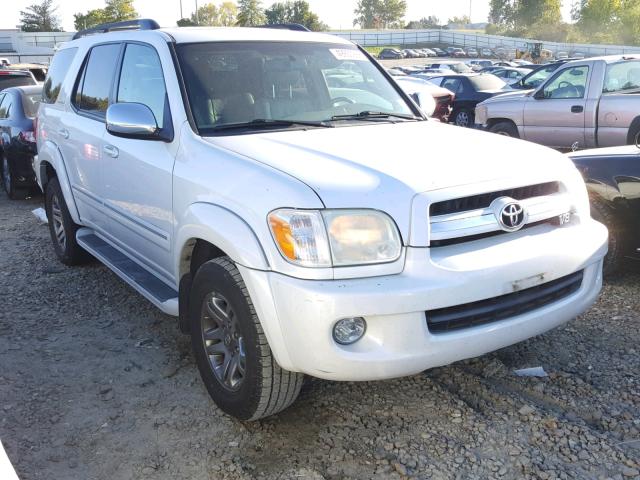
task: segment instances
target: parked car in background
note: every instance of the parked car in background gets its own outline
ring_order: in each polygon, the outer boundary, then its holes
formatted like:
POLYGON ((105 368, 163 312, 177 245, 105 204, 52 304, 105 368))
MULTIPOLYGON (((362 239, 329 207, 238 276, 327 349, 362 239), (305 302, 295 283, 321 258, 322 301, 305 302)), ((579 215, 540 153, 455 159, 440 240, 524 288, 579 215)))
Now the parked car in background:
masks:
POLYGON ((524 69, 520 68, 506 67, 501 67, 503 68, 492 70, 490 73, 504 80, 507 84, 511 84, 516 82, 521 79, 531 71, 524 69))
POLYGON ((473 48, 468 48, 466 51, 466 56, 469 57, 478 57, 479 55, 479 53, 477 49, 472 47, 473 48))
POLYGON ((10 65, 11 63, 8 58, 2 57, 0 57, 0 68, 5 67, 10 65))
POLYGON ((473 73, 473 69, 466 64, 460 61, 448 60, 442 61, 434 62, 425 66, 426 68, 431 69, 437 69, 450 70, 456 73, 473 73))
POLYGON ((492 64, 487 66, 482 67, 479 71, 479 73, 491 73, 495 71, 504 69, 505 68, 513 68, 511 67, 505 67, 501 65, 492 64))
POLYGON ((40 84, 44 83, 47 74, 48 66, 46 65, 31 63, 22 63, 20 64, 12 64, 10 67, 11 69, 27 71, 31 72, 37 82, 40 84))
POLYGON ((36 179, 32 165, 33 157, 36 153, 36 145, 34 121, 41 98, 42 88, 38 86, 27 86, 4 89, 0 94, 0 170, 3 186, 10 199, 25 199, 37 186, 36 179))
POLYGON ((494 63, 490 60, 472 60, 466 63, 475 71, 479 71, 483 69, 484 68, 491 67, 494 63))
POLYGON ((21 86, 37 85, 37 82, 32 73, 28 71, 15 70, 9 69, 0 69, 0 91, 10 87, 21 86))
POLYGON ((493 51, 489 48, 485 48, 482 48, 480 52, 482 57, 489 58, 493 57, 494 55, 493 51))
POLYGON ((395 79, 405 92, 412 96, 412 97, 428 116, 435 118, 444 122, 448 121, 448 119, 451 113, 455 96, 452 92, 444 88, 440 87, 426 79, 413 75, 406 75, 402 76, 397 76, 395 79), (424 101, 421 94, 429 94, 433 99, 433 105, 429 102, 424 101))
POLYGON ((510 85, 511 89, 530 90, 535 89, 543 82, 547 79, 550 74, 557 70, 557 69, 566 62, 555 62, 548 64, 539 66, 530 72, 518 81, 510 85))
POLYGON ((394 66, 393 69, 400 71, 408 75, 424 72, 425 68, 426 67, 411 66, 394 66))
POLYGON ((568 154, 583 176, 590 196, 591 211, 594 218, 607 226, 609 233, 609 250, 604 262, 604 273, 610 275, 619 272, 623 267, 627 258, 640 261, 640 149, 635 145, 579 151, 568 154))
POLYGON ((491 98, 479 105, 476 111, 476 118, 479 124, 493 132, 524 139, 559 149, 584 148, 615 146, 635 143, 635 138, 640 132, 640 56, 626 55, 603 57, 572 61, 560 66, 551 76, 534 91, 525 91, 499 98, 491 98))
POLYGON ((453 48, 453 50, 451 52, 451 56, 455 58, 462 58, 467 56, 466 52, 461 48, 453 48))
POLYGON ((426 48, 422 48, 421 51, 425 53, 427 56, 428 57, 437 57, 437 53, 432 49, 426 48))
POLYGON ((586 54, 582 52, 575 52, 572 54, 572 58, 577 59, 582 59, 586 58, 586 54))
POLYGON ((556 59, 560 60, 569 58, 569 56, 568 52, 564 51, 558 51, 556 55, 556 59))
POLYGON ((418 51, 413 49, 403 49, 402 52, 404 54, 405 58, 419 58, 427 56, 418 51))
POLYGON ((437 57, 445 57, 449 54, 446 51, 441 49, 437 47, 433 47, 432 49, 436 54, 437 57))
POLYGON ((390 48, 386 48, 382 50, 381 50, 377 57, 380 59, 400 59, 405 58, 405 54, 401 51, 396 49, 390 48))
POLYGON ((209 395, 222 411, 247 422, 275 414, 294 403, 306 374, 334 381, 365 381, 409 375, 499 349, 555 328, 582 313, 598 299, 607 228, 589 217, 588 197, 578 171, 567 157, 544 147, 428 121, 400 87, 351 42, 333 35, 270 29, 230 28, 161 28, 149 19, 124 23, 144 30, 122 30, 120 23, 79 32, 54 55, 38 114, 38 154, 33 165, 45 198, 53 254, 66 266, 84 262, 91 253, 162 311, 176 317, 182 331, 190 335, 194 359, 209 395), (327 71, 339 71, 344 62, 356 62, 366 80, 346 87, 329 87, 321 80, 327 71))
POLYGON ((497 95, 504 94, 505 82, 491 74, 469 74, 465 75, 457 74, 431 78, 430 81, 435 84, 453 92, 455 96, 452 113, 449 117, 449 122, 454 123, 459 126, 466 127, 472 127, 474 124, 474 111, 477 104, 489 98, 497 95))

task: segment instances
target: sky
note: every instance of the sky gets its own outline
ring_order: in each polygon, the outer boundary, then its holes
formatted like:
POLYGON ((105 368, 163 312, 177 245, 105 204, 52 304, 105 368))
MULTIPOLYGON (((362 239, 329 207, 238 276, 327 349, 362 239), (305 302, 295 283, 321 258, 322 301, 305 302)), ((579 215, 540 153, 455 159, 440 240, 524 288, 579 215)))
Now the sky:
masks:
MULTIPOLYGON (((471 16, 472 22, 483 22, 487 19, 489 8, 489 0, 406 0, 408 6, 405 20, 415 20, 435 14, 443 23, 450 17, 468 14, 471 4, 471 16)), ((314 12, 333 29, 352 29, 353 13, 357 0, 307 0, 314 12)), ((141 17, 154 19, 163 26, 175 26, 175 22, 180 16, 180 0, 134 0, 134 4, 141 17)), ((104 6, 104 0, 54 0, 59 7, 57 12, 66 31, 73 31, 73 14, 104 6)), ((2 13, 0 17, 0 29, 7 29, 16 28, 20 17, 19 12, 34 3, 39 3, 39 0, 3 0, 2 13)), ((182 6, 183 16, 187 17, 194 11, 196 0, 182 0, 182 6)), ((562 13, 567 21, 569 17, 570 2, 565 0, 562 13)), ((263 6, 267 7, 275 2, 267 0, 263 0, 263 6)), ((202 5, 210 0, 199 0, 197 4, 202 5)), ((222 0, 213 0, 218 5, 222 0)))

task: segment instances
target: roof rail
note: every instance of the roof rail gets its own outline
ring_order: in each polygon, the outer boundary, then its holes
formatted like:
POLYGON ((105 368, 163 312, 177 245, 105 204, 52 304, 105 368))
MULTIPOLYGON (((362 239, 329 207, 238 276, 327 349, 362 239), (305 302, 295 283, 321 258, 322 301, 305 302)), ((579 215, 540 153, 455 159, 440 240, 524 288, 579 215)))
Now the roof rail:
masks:
POLYGON ((74 40, 90 35, 122 30, 155 30, 160 28, 160 26, 155 20, 149 19, 138 19, 132 20, 101 24, 94 27, 76 32, 72 38, 74 40))
POLYGON ((311 30, 305 26, 301 24, 295 23, 282 23, 280 24, 267 24, 259 26, 258 28, 263 28, 280 29, 287 30, 300 31, 311 32, 311 30))

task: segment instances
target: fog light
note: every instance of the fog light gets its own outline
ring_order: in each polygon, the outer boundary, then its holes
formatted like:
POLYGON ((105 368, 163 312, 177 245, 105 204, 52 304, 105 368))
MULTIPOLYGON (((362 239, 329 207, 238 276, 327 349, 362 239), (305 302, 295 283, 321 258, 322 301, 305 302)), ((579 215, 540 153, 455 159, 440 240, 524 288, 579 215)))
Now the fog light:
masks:
POLYGON ((363 337, 366 330, 366 321, 361 317, 351 317, 349 318, 341 319, 334 325, 333 332, 333 338, 338 344, 345 345, 353 344, 363 337))

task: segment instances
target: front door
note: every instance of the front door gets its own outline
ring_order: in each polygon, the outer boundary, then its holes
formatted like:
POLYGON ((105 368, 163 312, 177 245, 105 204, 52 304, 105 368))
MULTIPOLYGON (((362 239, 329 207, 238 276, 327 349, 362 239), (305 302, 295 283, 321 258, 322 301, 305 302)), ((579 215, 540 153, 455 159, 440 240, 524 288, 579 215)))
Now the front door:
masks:
MULTIPOLYGON (((173 267, 170 254, 173 221, 172 210, 172 176, 176 142, 123 138, 105 132, 102 154, 104 159, 102 167, 104 204, 109 223, 108 231, 110 240, 128 252, 131 256, 169 282, 173 277, 173 267)), ((161 62, 155 48, 149 44, 128 43, 125 48, 121 69, 115 86, 114 103, 131 102, 144 104, 150 108, 160 129, 173 129, 161 62)))
POLYGON ((576 142, 579 147, 585 147, 585 120, 586 92, 588 83, 589 71, 589 66, 578 66, 564 69, 555 74, 534 96, 529 97, 525 104, 524 113, 524 139, 555 148, 570 149, 576 142))

